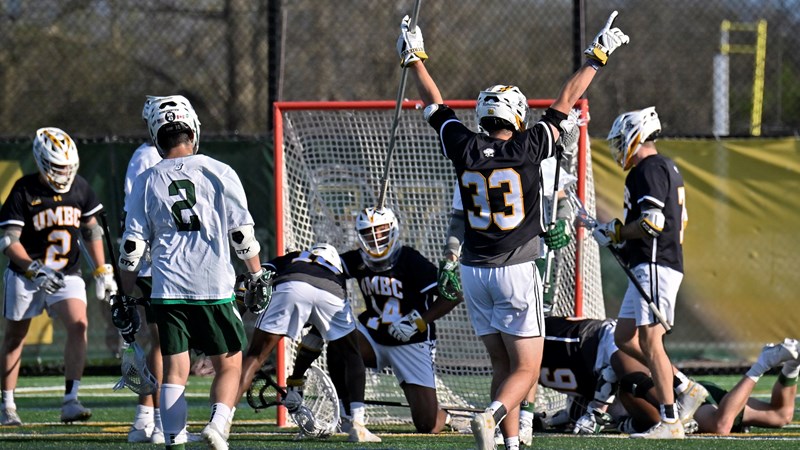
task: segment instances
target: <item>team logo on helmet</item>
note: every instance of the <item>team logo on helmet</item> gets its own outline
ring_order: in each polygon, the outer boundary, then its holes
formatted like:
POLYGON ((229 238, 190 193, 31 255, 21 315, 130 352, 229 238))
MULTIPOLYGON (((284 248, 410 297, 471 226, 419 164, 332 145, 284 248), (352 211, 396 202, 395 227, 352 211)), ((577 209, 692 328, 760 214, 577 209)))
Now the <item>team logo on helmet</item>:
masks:
POLYGON ((171 111, 168 111, 165 115, 165 120, 168 122, 174 122, 175 118, 175 113, 171 111))

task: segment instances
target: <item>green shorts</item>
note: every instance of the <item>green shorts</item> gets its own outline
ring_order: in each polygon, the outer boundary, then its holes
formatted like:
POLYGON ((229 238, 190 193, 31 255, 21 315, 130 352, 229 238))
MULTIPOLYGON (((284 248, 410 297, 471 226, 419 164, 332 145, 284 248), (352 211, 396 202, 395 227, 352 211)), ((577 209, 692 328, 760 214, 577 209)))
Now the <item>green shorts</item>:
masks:
MULTIPOLYGON (((706 388, 709 394, 705 402, 706 404, 719 405, 723 398, 728 392, 728 391, 713 383, 708 381, 699 381, 700 384, 706 388)), ((742 426, 744 409, 735 417, 731 430, 731 432, 740 433, 744 431, 744 427, 742 426)))
POLYGON ((246 340, 246 336, 242 319, 235 307, 234 301, 228 303, 211 305, 179 304, 172 304, 168 305, 152 304, 152 309, 156 316, 161 346, 161 354, 166 356, 182 353, 191 350, 210 356, 239 352, 243 350, 246 340))

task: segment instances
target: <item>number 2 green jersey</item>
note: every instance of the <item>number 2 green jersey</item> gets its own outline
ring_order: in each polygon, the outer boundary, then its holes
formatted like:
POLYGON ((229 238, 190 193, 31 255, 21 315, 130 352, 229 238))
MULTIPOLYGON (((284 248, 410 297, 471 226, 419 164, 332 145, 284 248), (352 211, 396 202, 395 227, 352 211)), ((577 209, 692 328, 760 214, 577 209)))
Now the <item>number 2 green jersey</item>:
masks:
POLYGON ((132 237, 149 242, 151 250, 153 289, 151 298, 155 304, 186 303, 212 304, 232 301, 235 274, 231 261, 229 234, 232 229, 254 223, 248 210, 246 197, 239 177, 228 165, 204 155, 193 155, 185 157, 163 160, 138 177, 128 198, 125 239, 132 237))

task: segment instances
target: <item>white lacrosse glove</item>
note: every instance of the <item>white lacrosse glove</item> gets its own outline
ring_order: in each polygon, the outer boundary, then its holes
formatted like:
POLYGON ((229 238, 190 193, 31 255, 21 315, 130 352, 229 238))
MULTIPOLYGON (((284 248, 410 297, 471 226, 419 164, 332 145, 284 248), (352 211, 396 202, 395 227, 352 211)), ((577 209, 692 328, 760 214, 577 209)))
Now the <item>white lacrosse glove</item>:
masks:
POLYGON ((391 336, 401 342, 408 342, 415 333, 420 332, 424 332, 427 328, 427 324, 417 310, 412 310, 410 313, 404 316, 398 321, 394 322, 389 326, 388 331, 391 336))
POLYGON ((600 224, 593 230, 592 234, 594 238, 600 246, 605 247, 612 245, 618 246, 622 240, 620 236, 620 232, 623 224, 617 219, 613 219, 612 221, 600 224))
POLYGON ((102 301, 109 301, 111 296, 116 294, 118 290, 118 287, 113 275, 113 267, 109 264, 104 264, 97 267, 92 274, 95 280, 96 298, 102 301))
POLYGON ((592 408, 576 421, 575 426, 573 430, 573 434, 598 434, 603 430, 605 426, 612 422, 612 417, 607 413, 598 409, 592 408))
POLYGON ((596 68, 606 65, 609 56, 619 47, 630 42, 630 38, 617 27, 611 28, 615 19, 618 15, 618 11, 613 11, 604 27, 600 31, 589 46, 584 52, 592 65, 596 68))
POLYGON ((423 36, 420 29, 417 25, 413 30, 409 30, 410 22, 410 18, 407 14, 401 22, 401 32, 397 42, 397 50, 401 60, 401 67, 406 67, 418 61, 425 61, 428 57, 424 48, 423 36))
POLYGON ((65 286, 64 274, 58 271, 56 271, 46 266, 37 260, 33 260, 26 270, 25 276, 34 282, 38 290, 44 290, 47 294, 52 294, 65 286))
POLYGON ((304 379, 302 378, 298 379, 289 377, 287 380, 287 394, 285 399, 283 400, 283 404, 291 415, 298 412, 303 403, 303 395, 304 379))

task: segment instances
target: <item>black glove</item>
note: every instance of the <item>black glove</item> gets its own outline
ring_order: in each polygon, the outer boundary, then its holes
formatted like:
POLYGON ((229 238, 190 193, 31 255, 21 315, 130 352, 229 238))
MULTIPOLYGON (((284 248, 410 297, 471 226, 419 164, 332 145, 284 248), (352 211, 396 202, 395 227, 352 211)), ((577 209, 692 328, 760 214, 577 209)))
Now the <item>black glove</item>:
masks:
POLYGON ((276 273, 269 270, 263 269, 258 272, 241 274, 237 277, 235 285, 235 296, 238 302, 244 305, 250 311, 255 314, 259 314, 265 310, 271 301, 272 291, 272 285, 276 273))
POLYGON ((139 330, 141 323, 140 317, 137 308, 136 310, 137 299, 133 297, 122 295, 115 295, 111 297, 112 301, 111 311, 113 324, 118 329, 120 334, 127 343, 131 343, 135 341, 135 333, 139 330))

